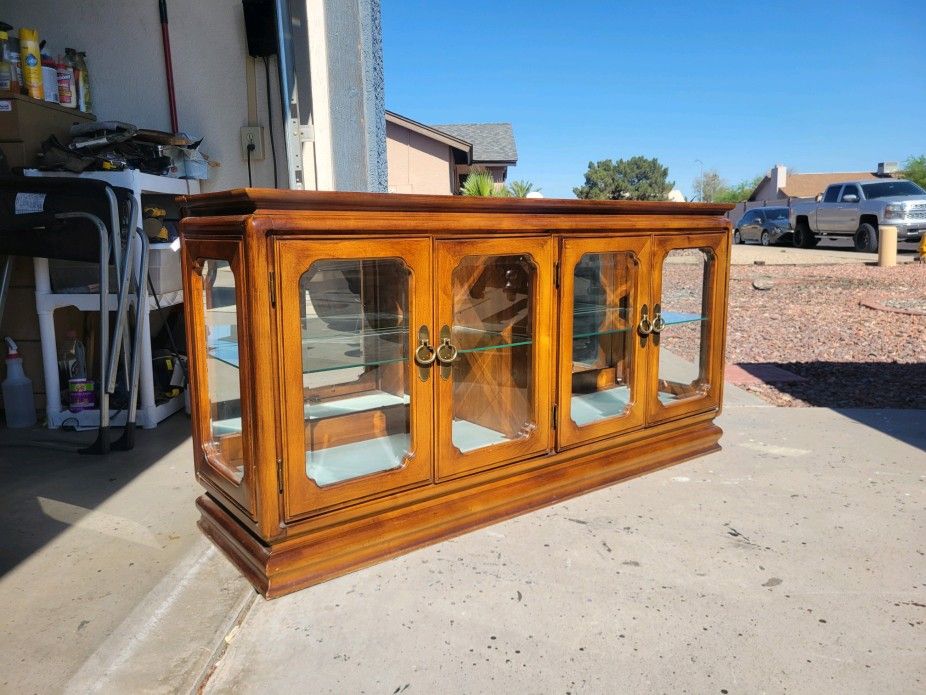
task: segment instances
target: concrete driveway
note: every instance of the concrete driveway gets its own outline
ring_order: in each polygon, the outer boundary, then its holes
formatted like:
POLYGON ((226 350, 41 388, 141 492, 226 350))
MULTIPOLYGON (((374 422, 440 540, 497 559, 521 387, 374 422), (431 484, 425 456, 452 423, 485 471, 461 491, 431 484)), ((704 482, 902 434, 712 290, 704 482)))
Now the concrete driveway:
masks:
POLYGON ((723 451, 496 525, 271 602, 256 601, 206 685, 206 693, 282 693, 308 689, 321 693, 589 693, 922 692, 926 678, 926 514, 926 414, 920 411, 833 411, 825 409, 780 409, 759 405, 740 394, 723 417, 723 451))

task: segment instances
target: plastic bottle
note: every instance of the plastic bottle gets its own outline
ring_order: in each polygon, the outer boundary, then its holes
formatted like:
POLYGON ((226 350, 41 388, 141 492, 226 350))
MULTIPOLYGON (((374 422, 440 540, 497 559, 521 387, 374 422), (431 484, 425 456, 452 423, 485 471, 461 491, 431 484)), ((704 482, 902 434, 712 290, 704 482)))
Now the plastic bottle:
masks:
POLYGON ((44 98, 41 59, 37 29, 20 28, 19 32, 20 48, 20 59, 22 67, 22 77, 26 92, 29 96, 40 100, 44 98))
POLYGON ((18 93, 18 82, 16 78, 16 72, 10 60, 9 43, 9 37, 6 31, 0 31, 0 94, 13 94, 18 93))
POLYGON ((77 72, 78 94, 78 107, 81 112, 92 112, 92 104, 89 73, 85 59, 86 53, 77 51, 75 65, 77 72))
POLYGON ((76 108, 78 104, 76 86, 73 67, 68 58, 59 56, 57 63, 57 79, 59 99, 59 103, 63 106, 70 108, 76 108))
POLYGON ((32 381, 25 375, 16 344, 9 336, 5 338, 8 348, 8 353, 6 359, 7 374, 6 378, 2 383, 2 395, 8 428, 20 428, 32 426, 37 421, 32 388, 32 381))

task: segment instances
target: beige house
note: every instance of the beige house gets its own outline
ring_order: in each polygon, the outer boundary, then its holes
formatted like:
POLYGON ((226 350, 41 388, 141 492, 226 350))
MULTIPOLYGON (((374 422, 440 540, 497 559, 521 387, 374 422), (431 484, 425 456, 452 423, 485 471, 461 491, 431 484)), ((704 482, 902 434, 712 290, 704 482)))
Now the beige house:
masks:
POLYGON ((507 169, 518 162, 512 126, 507 123, 485 124, 452 124, 428 126, 387 110, 386 117, 388 191, 396 193, 440 194, 458 194, 463 181, 468 173, 476 167, 489 171, 499 185, 507 181, 507 169))

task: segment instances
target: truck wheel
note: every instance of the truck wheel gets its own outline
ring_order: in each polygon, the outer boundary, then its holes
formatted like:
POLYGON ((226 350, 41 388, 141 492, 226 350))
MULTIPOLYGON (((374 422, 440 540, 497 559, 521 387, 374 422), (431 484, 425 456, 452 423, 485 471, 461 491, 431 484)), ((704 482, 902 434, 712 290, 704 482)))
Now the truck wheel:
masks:
POLYGON ((743 242, 740 232, 738 229, 734 229, 733 236, 733 243, 736 244, 742 244, 743 242))
POLYGON ((878 248, 878 236, 877 231, 874 226, 868 223, 862 223, 856 232, 854 238, 854 243, 856 251, 869 252, 877 252, 878 248))
POLYGON ((799 221, 796 226, 793 233, 793 245, 800 248, 809 249, 815 247, 819 240, 811 231, 806 221, 799 221))
POLYGON ((760 239, 762 246, 770 246, 770 236, 768 230, 763 230, 760 239))

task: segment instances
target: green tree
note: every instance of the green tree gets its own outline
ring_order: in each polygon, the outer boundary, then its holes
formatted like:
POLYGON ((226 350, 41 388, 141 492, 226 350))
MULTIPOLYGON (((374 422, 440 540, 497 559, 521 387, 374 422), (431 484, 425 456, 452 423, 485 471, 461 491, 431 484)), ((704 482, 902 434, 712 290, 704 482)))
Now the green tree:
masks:
POLYGON ((510 182, 508 187, 509 195, 513 197, 525 198, 530 192, 538 192, 542 189, 535 188, 531 182, 520 180, 510 182))
POLYGON ((760 175, 748 180, 744 180, 737 184, 729 187, 725 187, 713 198, 714 202, 733 203, 737 203, 746 201, 761 181, 763 177, 760 175))
POLYGON ((668 168, 661 165, 656 158, 649 159, 642 156, 636 156, 629 159, 620 159, 615 162, 609 159, 595 163, 589 162, 584 184, 572 190, 578 198, 587 199, 636 200, 665 200, 675 183, 667 180, 668 168))
POLYGON ((904 163, 904 168, 901 173, 903 177, 916 183, 921 187, 926 188, 926 155, 910 156, 904 163))
POLYGON ((503 186, 497 186, 492 175, 487 171, 480 169, 475 169, 470 172, 465 179, 461 188, 461 194, 465 196, 490 197, 505 197, 509 194, 503 186))

